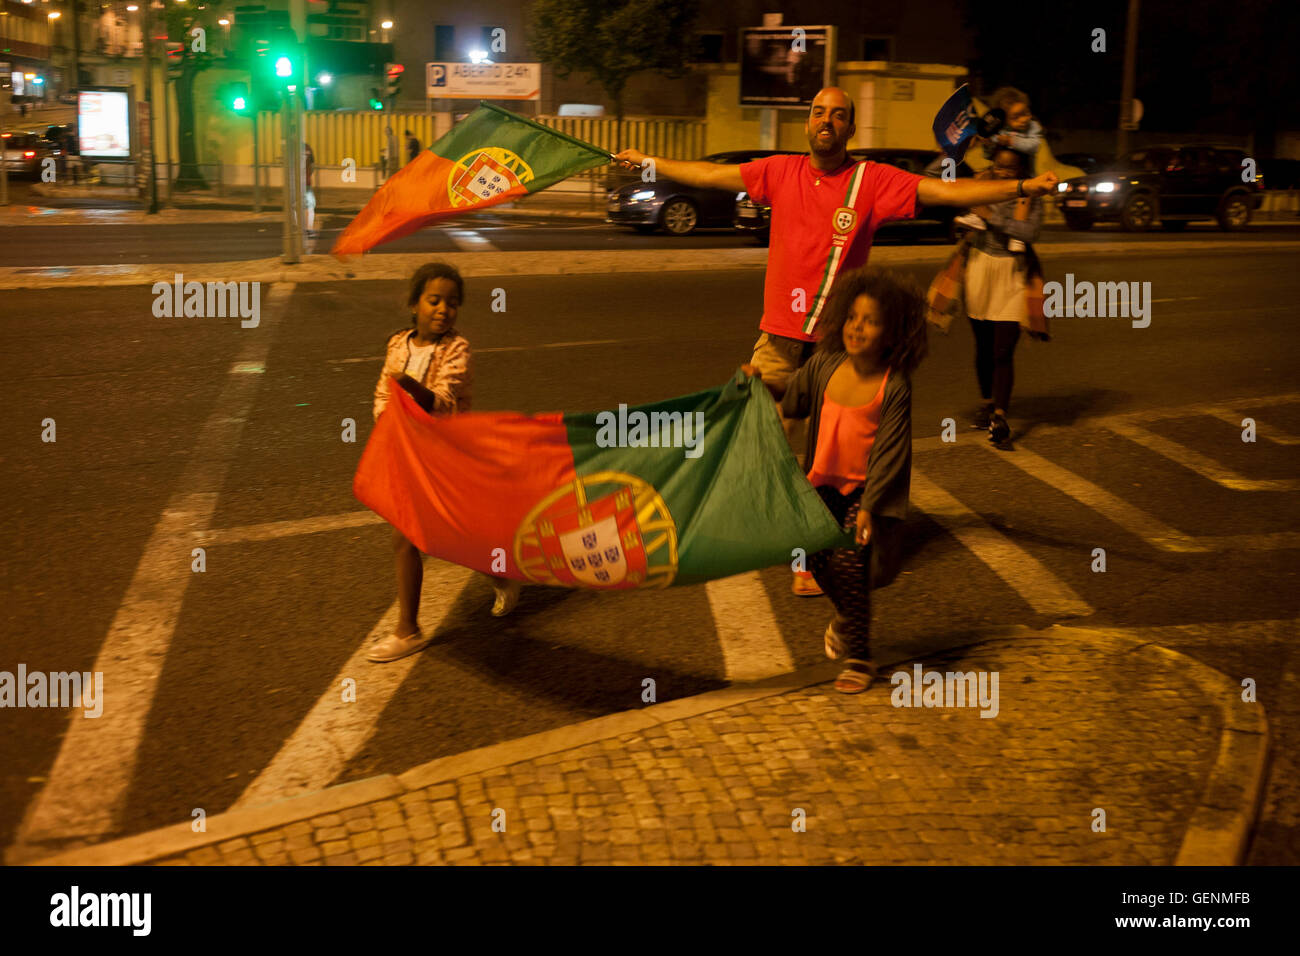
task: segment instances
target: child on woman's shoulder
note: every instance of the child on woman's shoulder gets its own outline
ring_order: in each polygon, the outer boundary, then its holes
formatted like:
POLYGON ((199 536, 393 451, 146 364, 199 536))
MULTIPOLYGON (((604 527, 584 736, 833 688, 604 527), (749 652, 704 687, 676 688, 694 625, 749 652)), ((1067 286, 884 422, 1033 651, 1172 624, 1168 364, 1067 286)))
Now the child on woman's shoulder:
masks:
MULTIPOLYGON (((384 367, 374 393, 373 416, 377 422, 390 400, 390 380, 405 389, 424 410, 434 415, 449 415, 470 410, 472 399, 472 356, 468 340, 455 327, 464 295, 464 282, 457 269, 445 263, 433 262, 421 266, 411 278, 407 304, 413 319, 412 327, 401 329, 388 338, 384 367)), ((369 661, 389 662, 422 650, 433 638, 422 634, 417 622, 423 574, 422 553, 396 528, 392 529, 398 588, 399 618, 395 634, 378 642, 368 654, 369 661)), ((508 613, 518 601, 519 583, 502 578, 491 578, 496 595, 493 612, 497 617, 508 613)))

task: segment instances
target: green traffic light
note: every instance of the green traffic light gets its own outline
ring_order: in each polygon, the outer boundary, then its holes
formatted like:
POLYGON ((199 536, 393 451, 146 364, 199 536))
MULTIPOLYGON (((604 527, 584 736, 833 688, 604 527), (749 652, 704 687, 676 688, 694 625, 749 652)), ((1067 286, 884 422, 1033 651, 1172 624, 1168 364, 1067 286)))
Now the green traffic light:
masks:
POLYGON ((279 77, 290 77, 293 72, 293 64, 290 58, 286 56, 280 56, 275 62, 275 74, 279 77))
POLYGON ((241 96, 236 96, 232 103, 232 106, 235 111, 241 111, 245 110, 247 105, 245 97, 241 96))
POLYGON ((382 111, 383 105, 381 101, 377 99, 371 98, 369 102, 372 109, 378 111, 382 111))

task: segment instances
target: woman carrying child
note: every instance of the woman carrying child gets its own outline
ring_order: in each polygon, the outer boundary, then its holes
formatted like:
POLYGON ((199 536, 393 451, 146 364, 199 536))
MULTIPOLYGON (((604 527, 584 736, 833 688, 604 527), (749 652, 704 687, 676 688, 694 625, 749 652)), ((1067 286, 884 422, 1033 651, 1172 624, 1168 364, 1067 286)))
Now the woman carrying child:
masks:
MULTIPOLYGON (((377 421, 389 402, 389 380, 406 389, 427 413, 437 416, 469 411, 472 399, 472 368, 469 341, 454 328, 464 296, 464 282, 458 271, 447 263, 431 262, 420 267, 411 278, 407 303, 412 315, 414 328, 403 328, 389 337, 384 367, 374 393, 373 418, 377 421)), ((430 643, 434 635, 423 636, 417 621, 423 575, 422 554, 397 528, 393 529, 399 612, 396 633, 376 643, 367 655, 371 662, 390 662, 418 652, 430 643)), ((492 614, 499 617, 511 611, 519 599, 520 584, 504 578, 491 578, 496 594, 492 614)))
MULTIPOLYGON (((826 656, 845 662, 834 688, 844 694, 866 691, 876 672, 869 649, 871 588, 885 586, 896 576, 901 558, 901 523, 907 512, 911 470, 911 375, 926 351, 925 304, 919 291, 885 270, 862 268, 847 273, 836 282, 814 355, 791 379, 783 396, 770 386, 786 418, 808 418, 807 448, 808 478, 845 531, 853 531, 856 547, 818 551, 808 561, 815 579, 834 604, 836 614, 825 630, 826 656)), ((744 371, 758 377, 752 365, 744 371)))
MULTIPOLYGON (((964 279, 965 306, 976 341, 976 369, 981 401, 971 427, 987 429, 991 443, 1002 447, 1012 434, 1007 420, 1014 377, 1014 353, 1022 325, 1037 332, 1031 320, 1029 287, 1034 278, 1041 284, 1041 271, 1030 245, 1037 240, 1042 220, 1042 200, 1026 197, 971 209, 985 223, 985 228, 972 231, 964 279)), ((1025 156, 1005 147, 995 151, 993 164, 987 172, 992 178, 1024 180, 1029 175, 1025 156)), ((1045 338, 1045 325, 1039 333, 1045 338)))

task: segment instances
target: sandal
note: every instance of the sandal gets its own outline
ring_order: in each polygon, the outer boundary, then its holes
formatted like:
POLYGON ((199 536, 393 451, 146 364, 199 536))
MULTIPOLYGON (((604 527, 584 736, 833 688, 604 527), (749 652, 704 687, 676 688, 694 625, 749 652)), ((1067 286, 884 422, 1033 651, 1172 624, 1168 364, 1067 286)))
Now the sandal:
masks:
POLYGON ((838 660, 848 656, 848 645, 846 640, 836 631, 833 619, 827 626, 824 637, 824 648, 826 656, 832 660, 838 660))
POLYGON ((376 663, 391 662, 421 651, 433 641, 433 635, 425 637, 418 628, 414 633, 403 637, 392 635, 375 644, 367 655, 367 660, 376 663))
POLYGON ((506 579, 503 584, 498 584, 496 580, 493 581, 494 596, 494 602, 491 613, 494 617, 501 617, 510 613, 518 603, 521 591, 521 583, 518 581, 506 579))
POLYGON ((796 596, 823 596, 823 590, 810 572, 803 572, 795 571, 792 590, 796 596))
POLYGON ((872 662, 858 659, 850 659, 845 662, 845 668, 836 680, 834 686, 837 691, 846 694, 856 694, 864 692, 871 685, 876 673, 876 668, 872 662))

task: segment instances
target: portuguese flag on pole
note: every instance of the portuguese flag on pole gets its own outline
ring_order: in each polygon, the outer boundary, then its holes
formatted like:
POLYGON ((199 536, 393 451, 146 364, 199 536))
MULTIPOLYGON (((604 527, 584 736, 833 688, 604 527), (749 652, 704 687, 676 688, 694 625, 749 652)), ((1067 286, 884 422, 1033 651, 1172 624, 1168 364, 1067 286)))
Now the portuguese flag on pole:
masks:
POLYGON ((356 497, 404 533, 421 551, 476 570, 540 584, 610 590, 690 584, 793 561, 795 547, 809 554, 825 548, 853 546, 799 468, 779 423, 774 404, 762 385, 739 372, 727 385, 650 405, 581 414, 468 413, 444 417, 428 416, 404 390, 390 381, 391 399, 372 432, 353 481, 356 497))
POLYGON ((611 161, 611 153, 498 107, 481 102, 480 107, 387 181, 339 237, 332 250, 333 255, 360 254, 382 243, 411 233, 441 218, 506 202, 549 187, 564 178, 611 161))

